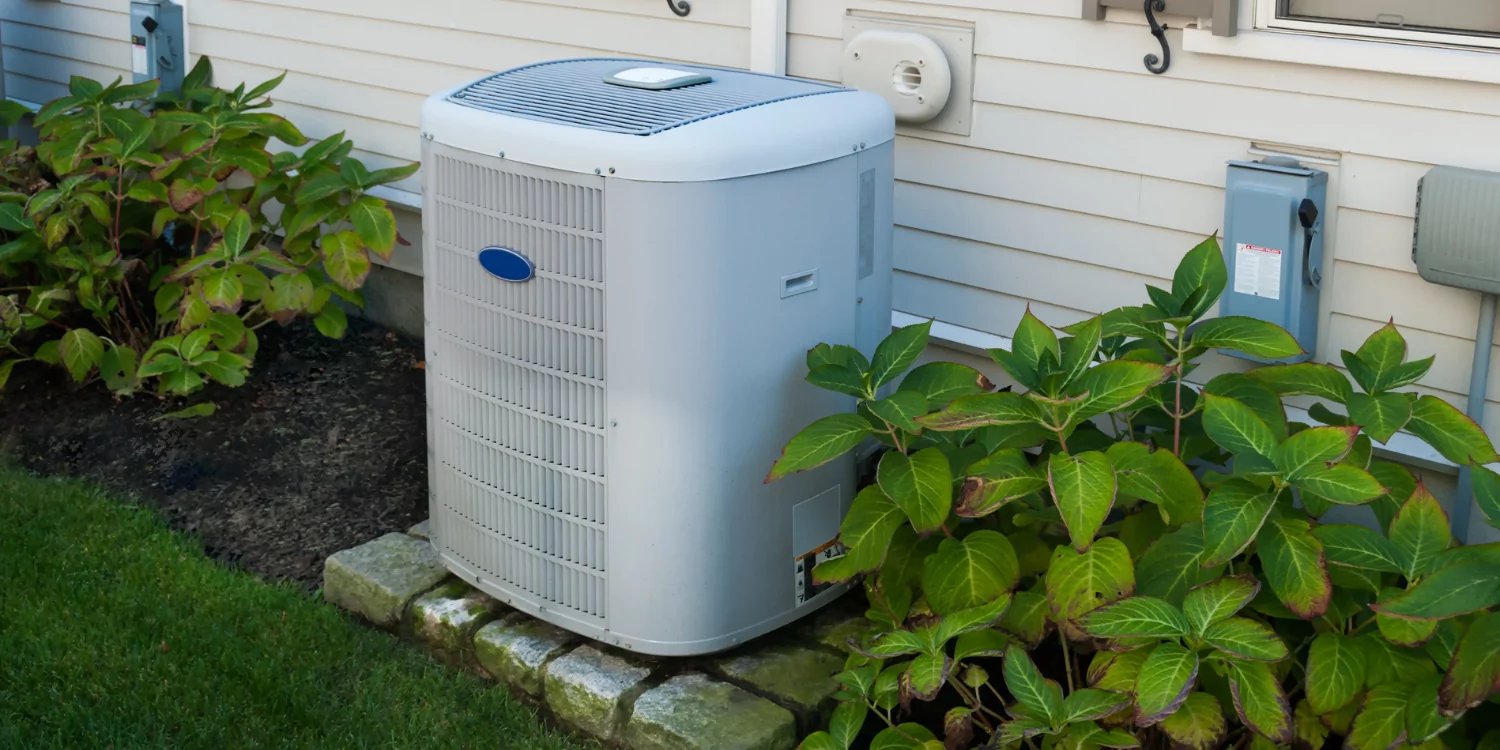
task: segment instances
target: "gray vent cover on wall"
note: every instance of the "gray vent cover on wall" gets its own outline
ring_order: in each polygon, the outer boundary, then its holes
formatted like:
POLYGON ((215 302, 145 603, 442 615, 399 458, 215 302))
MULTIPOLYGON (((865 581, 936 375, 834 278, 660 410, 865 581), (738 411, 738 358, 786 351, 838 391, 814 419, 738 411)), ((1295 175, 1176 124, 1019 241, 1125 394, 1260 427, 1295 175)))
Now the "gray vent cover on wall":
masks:
POLYGON ((648 135, 738 110, 799 97, 843 91, 840 87, 761 74, 676 64, 664 65, 670 69, 711 75, 710 82, 664 90, 633 88, 605 82, 605 78, 623 70, 642 67, 641 61, 614 59, 585 59, 540 63, 500 73, 460 89, 449 98, 454 103, 486 111, 616 133, 648 135))

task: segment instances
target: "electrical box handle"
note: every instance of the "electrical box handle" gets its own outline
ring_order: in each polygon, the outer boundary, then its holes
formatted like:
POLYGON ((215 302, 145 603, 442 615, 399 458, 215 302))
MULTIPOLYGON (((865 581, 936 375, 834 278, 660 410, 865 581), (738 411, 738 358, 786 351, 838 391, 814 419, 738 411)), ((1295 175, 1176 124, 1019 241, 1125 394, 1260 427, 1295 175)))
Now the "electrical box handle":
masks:
POLYGON ((1298 210, 1298 218, 1304 230, 1304 265, 1305 277, 1310 285, 1316 289, 1321 289, 1321 257, 1314 259, 1313 254, 1313 241, 1317 231, 1316 224, 1319 213, 1317 206, 1311 199, 1305 198, 1301 201, 1298 210))

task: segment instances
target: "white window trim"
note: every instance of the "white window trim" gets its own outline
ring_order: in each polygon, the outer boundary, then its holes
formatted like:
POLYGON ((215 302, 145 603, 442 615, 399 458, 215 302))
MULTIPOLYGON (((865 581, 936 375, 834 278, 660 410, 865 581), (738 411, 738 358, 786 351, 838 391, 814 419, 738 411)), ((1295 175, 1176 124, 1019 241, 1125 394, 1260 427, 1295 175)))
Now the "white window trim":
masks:
MULTIPOLYGON (((1216 37, 1205 22, 1183 30, 1182 45, 1186 52, 1220 55, 1252 59, 1495 84, 1500 84, 1500 47, 1490 49, 1452 43, 1455 35, 1408 32, 1278 19, 1274 28, 1267 19, 1274 18, 1275 0, 1254 0, 1241 5, 1240 33, 1233 37, 1216 37), (1435 43, 1424 38, 1446 38, 1446 43, 1435 43)), ((1500 40, 1476 37, 1459 37, 1466 42, 1500 44, 1500 40)))
POLYGON ((1310 21, 1276 17, 1277 0, 1254 0, 1255 19, 1254 28, 1258 30, 1277 30, 1301 32, 1378 42, 1386 41, 1439 46, 1446 48, 1479 48, 1500 49, 1500 37, 1433 32, 1365 26, 1325 21, 1310 21))

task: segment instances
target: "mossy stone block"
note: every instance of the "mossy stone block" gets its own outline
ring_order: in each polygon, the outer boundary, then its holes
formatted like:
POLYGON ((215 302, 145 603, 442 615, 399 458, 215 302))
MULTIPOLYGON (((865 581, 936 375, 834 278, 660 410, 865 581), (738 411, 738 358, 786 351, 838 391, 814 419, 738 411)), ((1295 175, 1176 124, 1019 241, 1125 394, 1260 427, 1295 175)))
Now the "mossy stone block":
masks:
POLYGON ((454 580, 443 584, 413 601, 408 610, 408 618, 413 634, 420 640, 437 649, 452 652, 461 651, 478 628, 496 618, 505 609, 499 602, 473 588, 463 581, 454 580))
POLYGON ((546 702, 557 717, 582 732, 606 741, 614 740, 625 711, 650 674, 650 670, 586 644, 551 662, 546 669, 544 688, 546 702))
POLYGON ((841 687, 832 675, 842 669, 845 660, 830 652, 793 645, 782 645, 762 648, 720 660, 717 664, 726 676, 751 686, 760 692, 812 712, 821 713, 832 710, 834 702, 833 696, 841 687))
POLYGON ((701 674, 686 674, 677 676, 643 694, 637 699, 625 732, 624 743, 632 750, 789 750, 796 746, 795 716, 785 709, 732 685, 715 681, 701 674))
POLYGON ((435 586, 449 575, 430 543, 396 532, 392 532, 365 544, 336 553, 325 561, 323 593, 326 600, 363 616, 378 625, 388 627, 397 625, 408 602, 423 592, 435 586))
POLYGON ((519 616, 514 619, 489 623, 480 629, 474 639, 475 655, 481 666, 492 676, 534 697, 540 697, 544 690, 544 674, 548 660, 562 653, 579 638, 575 635, 530 617, 519 616))
POLYGON ((410 536, 422 540, 431 541, 431 529, 430 520, 425 520, 410 528, 406 533, 410 536))
POLYGON ((873 624, 862 613, 840 603, 814 616, 809 625, 807 631, 814 640, 823 645, 846 652, 852 651, 848 640, 862 641, 872 630, 873 624))

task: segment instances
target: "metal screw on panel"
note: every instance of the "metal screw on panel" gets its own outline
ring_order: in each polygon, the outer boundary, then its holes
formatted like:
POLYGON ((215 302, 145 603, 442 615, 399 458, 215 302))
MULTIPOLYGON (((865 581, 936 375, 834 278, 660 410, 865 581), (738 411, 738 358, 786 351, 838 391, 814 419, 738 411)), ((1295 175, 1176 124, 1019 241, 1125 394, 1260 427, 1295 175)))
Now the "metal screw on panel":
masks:
POLYGON ((857 304, 862 304, 863 300, 863 298, 862 297, 858 297, 856 301, 857 301, 857 304))
POLYGON ((598 168, 597 167, 594 171, 594 172, 596 175, 600 175, 601 174, 601 170, 598 168))
POLYGON ((609 423, 611 427, 614 427, 618 425, 618 424, 617 420, 610 420, 610 422, 609 423))
POLYGON ((498 155, 501 159, 505 157, 505 153, 504 151, 500 151, 499 150, 498 155))
POLYGON ((866 147, 866 145, 863 141, 859 144, 859 148, 862 149, 866 147))
POLYGON ((854 52, 853 54, 853 58, 857 60, 860 59, 860 53, 858 52, 854 52))
POLYGON ((857 152, 859 148, 858 144, 854 144, 851 149, 851 151, 853 151, 857 152))
POLYGON ((925 67, 925 61, 923 60, 919 60, 918 62, 918 66, 921 67, 925 67))
POLYGON ((612 167, 610 167, 609 169, 608 167, 608 173, 611 174, 615 174, 616 170, 612 167))

